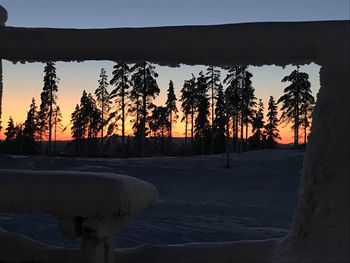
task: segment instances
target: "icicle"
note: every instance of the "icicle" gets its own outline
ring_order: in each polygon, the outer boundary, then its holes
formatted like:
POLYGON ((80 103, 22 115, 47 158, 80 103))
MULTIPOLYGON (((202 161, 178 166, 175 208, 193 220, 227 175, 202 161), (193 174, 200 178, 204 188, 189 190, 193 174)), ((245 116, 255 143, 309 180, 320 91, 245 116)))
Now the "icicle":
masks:
MULTIPOLYGON (((2 66, 2 61, 0 57, 0 120, 1 122, 2 110, 2 101, 3 87, 3 83, 2 66)), ((4 27, 8 17, 6 9, 4 8, 0 5, 0 27, 4 27)))

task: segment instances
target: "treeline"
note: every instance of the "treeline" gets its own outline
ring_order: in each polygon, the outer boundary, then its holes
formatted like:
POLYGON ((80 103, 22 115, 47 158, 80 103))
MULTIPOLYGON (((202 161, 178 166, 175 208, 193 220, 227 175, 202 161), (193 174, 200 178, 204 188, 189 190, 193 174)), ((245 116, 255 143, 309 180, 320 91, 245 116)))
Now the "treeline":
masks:
MULTIPOLYGON (((268 111, 265 119, 263 100, 255 98, 255 90, 252 85, 252 75, 247 66, 232 66, 226 68, 227 74, 222 78, 220 69, 210 66, 205 71, 184 81, 179 100, 182 109, 177 108, 174 84, 170 79, 167 91, 167 99, 165 105, 156 105, 152 102, 159 95, 160 91, 156 80, 158 76, 153 65, 148 62, 139 63, 132 65, 119 62, 114 65, 110 81, 104 68, 101 71, 98 86, 94 94, 83 91, 80 101, 71 115, 70 125, 72 140, 67 146, 66 151, 75 156, 114 156, 127 157, 131 156, 174 155, 210 154, 234 151, 238 152, 276 146, 280 137, 278 127, 280 123, 291 123, 294 131, 294 144, 297 148, 299 141, 299 130, 303 128, 303 143, 307 142, 307 130, 310 125, 311 115, 315 102, 311 92, 308 74, 299 71, 299 67, 281 81, 292 83, 284 89, 284 95, 276 101, 271 95, 268 104, 268 111), (179 119, 179 109, 182 113, 181 121, 185 127, 183 139, 173 139, 173 126, 179 119), (127 121, 131 124, 133 134, 126 134, 127 121), (278 103, 282 104, 282 115, 278 117, 278 103)), ((10 116, 5 133, 6 138, 1 145, 2 151, 6 153, 23 154, 45 153, 49 155, 57 154, 56 139, 57 133, 64 131, 68 127, 62 127, 62 116, 58 102, 58 79, 54 62, 47 62, 44 71, 44 82, 39 109, 33 98, 24 123, 15 124, 10 116)))

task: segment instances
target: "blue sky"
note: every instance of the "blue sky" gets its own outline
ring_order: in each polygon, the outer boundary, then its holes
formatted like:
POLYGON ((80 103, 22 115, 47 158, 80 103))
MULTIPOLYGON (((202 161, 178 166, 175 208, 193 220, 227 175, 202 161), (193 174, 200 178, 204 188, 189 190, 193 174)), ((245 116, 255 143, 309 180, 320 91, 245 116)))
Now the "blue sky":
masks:
MULTIPOLYGON (((217 24, 270 21, 301 21, 324 20, 349 20, 349 0, 334 0, 330 1, 320 0, 227 0, 212 1, 204 0, 189 1, 181 0, 177 1, 169 0, 125 0, 121 1, 113 0, 62 0, 58 1, 38 0, 0 0, 0 4, 8 10, 9 16, 7 26, 40 27, 91 28, 166 26, 173 25, 194 25, 217 24)), ((32 96, 38 99, 42 88, 43 64, 38 63, 22 65, 4 61, 4 79, 3 126, 11 114, 17 122, 23 122, 32 96)), ((96 87, 101 67, 105 67, 110 76, 113 63, 106 61, 94 61, 82 63, 57 63, 57 69, 60 80, 59 102, 65 106, 61 107, 66 124, 75 105, 79 100, 82 90, 85 89, 89 92, 93 92, 96 87)), ((268 67, 249 67, 254 76, 252 81, 258 98, 262 98, 266 106, 270 94, 277 98, 282 95, 285 84, 281 84, 281 79, 295 68, 291 66, 285 68, 270 66, 268 67)), ((178 98, 184 80, 190 78, 192 73, 196 74, 207 67, 202 66, 174 68, 156 66, 159 74, 158 83, 162 91, 156 103, 163 104, 167 86, 170 79, 174 81, 178 98)), ((300 68, 309 74, 315 96, 319 88, 319 66, 312 64, 300 68)))
POLYGON ((61 0, 57 1, 39 0, 1 0, 0 3, 9 11, 9 19, 8 24, 14 26, 55 27, 97 28, 106 27, 138 27, 149 26, 213 24, 248 22, 271 21, 345 20, 349 18, 349 0, 193 0, 113 0, 61 0))

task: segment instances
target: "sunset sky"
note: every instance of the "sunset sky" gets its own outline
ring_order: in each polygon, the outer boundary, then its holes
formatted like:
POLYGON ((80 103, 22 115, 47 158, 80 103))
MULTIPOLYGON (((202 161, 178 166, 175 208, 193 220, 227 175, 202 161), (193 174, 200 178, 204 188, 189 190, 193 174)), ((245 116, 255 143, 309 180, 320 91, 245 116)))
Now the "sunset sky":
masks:
MULTIPOLYGON (((47 1, 43 0, 1 0, 0 4, 8 10, 9 18, 7 22, 7 26, 40 27, 95 28, 160 26, 171 25, 191 25, 270 21, 300 21, 323 20, 349 20, 349 0, 269 0, 265 1, 257 0, 216 1, 200 0, 193 1, 155 0, 145 1, 137 0, 119 1, 103 0, 98 1, 76 0, 47 1)), ((39 104, 40 93, 42 88, 43 70, 44 65, 40 63, 26 64, 13 64, 7 61, 3 61, 4 86, 2 126, 6 127, 9 116, 12 116, 15 122, 24 122, 32 96, 39 104)), ((93 93, 97 86, 97 81, 102 67, 106 69, 110 78, 113 64, 108 61, 92 61, 81 63, 57 63, 57 73, 60 79, 59 88, 59 104, 63 113, 64 125, 68 125, 71 113, 78 102, 83 90, 93 93)), ((256 91, 256 98, 262 98, 267 109, 268 96, 273 95, 276 100, 283 94, 283 89, 286 84, 281 83, 281 79, 296 67, 288 66, 284 68, 272 66, 264 67, 250 67, 249 69, 253 74, 253 85, 256 91)), ((207 69, 203 66, 184 66, 179 68, 155 67, 160 76, 157 80, 161 93, 155 102, 158 106, 165 102, 166 90, 170 79, 174 81, 177 97, 180 98, 180 91, 184 80, 190 78, 193 72, 196 76, 199 71, 207 69)), ((300 70, 309 73, 311 82, 314 97, 319 89, 319 66, 313 64, 300 67, 300 70)), ((293 138, 289 127, 280 126, 282 137, 284 143, 291 142, 293 138)), ((177 122, 175 130, 175 136, 183 136, 183 124, 177 122)), ((69 129, 64 133, 59 135, 59 139, 66 139, 70 137, 69 129)), ((3 130, 0 137, 3 138, 3 130)))

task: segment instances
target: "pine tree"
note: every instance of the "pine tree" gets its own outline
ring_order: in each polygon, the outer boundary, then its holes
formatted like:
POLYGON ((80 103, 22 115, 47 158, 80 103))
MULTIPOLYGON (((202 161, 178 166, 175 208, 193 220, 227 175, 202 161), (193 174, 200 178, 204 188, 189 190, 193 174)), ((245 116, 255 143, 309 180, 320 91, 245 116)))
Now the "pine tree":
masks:
MULTIPOLYGON (((125 125, 127 113, 127 97, 129 96, 130 80, 129 81, 130 70, 129 65, 123 62, 119 62, 112 68, 114 69, 112 73, 113 76, 110 82, 110 84, 115 86, 111 93, 111 98, 116 98, 116 102, 119 106, 121 113, 120 117, 122 125, 122 156, 125 156, 126 149, 125 138, 125 125)), ((113 114, 117 121, 119 119, 118 110, 116 110, 113 114)), ((111 129, 114 130, 116 121, 112 124, 111 129)))
POLYGON ((97 104, 99 107, 101 114, 101 128, 100 126, 101 134, 101 143, 100 154, 104 153, 103 152, 104 138, 104 127, 107 123, 106 124, 106 119, 105 117, 109 115, 109 112, 111 108, 111 104, 110 97, 109 93, 107 89, 108 87, 108 83, 107 79, 108 79, 106 72, 104 68, 102 68, 101 71, 100 75, 100 79, 98 81, 99 86, 98 87, 95 91, 96 98, 97 104))
POLYGON ((199 141, 201 150, 201 154, 205 154, 205 147, 206 141, 210 135, 210 126, 208 118, 210 105, 209 98, 207 94, 207 84, 206 79, 203 73, 204 72, 200 72, 196 83, 195 104, 197 115, 195 121, 195 136, 199 141))
POLYGON ((148 111, 152 105, 152 101, 160 92, 156 79, 158 75, 155 71, 155 67, 146 61, 142 63, 138 63, 134 65, 131 69, 133 73, 131 78, 133 83, 133 91, 136 97, 140 98, 141 102, 139 127, 140 133, 139 131, 140 136, 141 156, 145 156, 145 149, 146 127, 146 123, 148 115, 148 111))
POLYGON ((252 126, 252 130, 253 134, 250 139, 250 144, 253 149, 254 149, 261 146, 263 140, 264 142, 265 140, 265 134, 264 134, 262 129, 264 128, 264 105, 261 99, 259 99, 258 105, 258 109, 255 113, 255 116, 253 117, 252 126))
POLYGON ((167 92, 167 97, 166 106, 168 118, 169 126, 169 133, 168 131, 170 142, 170 148, 172 144, 172 139, 173 123, 175 123, 177 121, 178 117, 178 112, 176 104, 177 99, 174 90, 174 85, 172 81, 170 79, 169 86, 167 92))
POLYGON ((220 85, 220 77, 221 73, 220 70, 216 70, 214 66, 209 66, 207 69, 206 77, 207 83, 207 87, 210 89, 211 97, 211 144, 210 149, 211 153, 214 153, 214 132, 213 130, 215 115, 214 116, 215 110, 215 96, 217 96, 218 89, 220 85))
POLYGON ((193 153, 193 149, 194 129, 194 116, 195 112, 196 92, 196 79, 194 75, 192 73, 192 78, 188 80, 185 80, 184 83, 183 87, 181 90, 181 97, 180 99, 181 103, 181 107, 184 114, 185 126, 185 150, 186 152, 187 134, 187 128, 188 118, 190 118, 191 124, 191 154, 193 153))
POLYGON ((52 151, 56 152, 57 150, 57 134, 58 130, 62 130, 62 121, 63 119, 61 111, 59 106, 56 106, 53 113, 53 119, 54 137, 54 150, 52 151))
POLYGON ((45 75, 44 76, 44 85, 43 90, 41 94, 41 99, 40 112, 39 116, 41 119, 41 128, 43 133, 48 130, 48 155, 52 154, 51 153, 52 131, 53 124, 52 120, 54 107, 57 103, 57 97, 58 87, 57 85, 59 80, 56 74, 56 70, 54 62, 47 62, 44 71, 45 75))
POLYGON ((213 134, 216 147, 216 148, 218 152, 222 152, 225 148, 225 142, 226 126, 227 122, 226 117, 226 103, 223 88, 224 87, 220 84, 217 90, 216 100, 215 111, 215 118, 213 124, 213 134))
POLYGON ((299 65, 290 75, 283 78, 281 82, 291 82, 291 84, 284 89, 284 95, 280 97, 277 103, 282 103, 282 114, 280 120, 286 123, 292 123, 292 128, 294 131, 294 146, 297 147, 299 143, 299 129, 301 122, 303 110, 302 109, 302 105, 311 105, 314 100, 311 94, 311 90, 310 89, 311 85, 309 81, 309 75, 303 72, 299 72, 299 65))
POLYGON ((312 113, 314 109, 315 103, 315 99, 312 94, 311 90, 311 86, 309 86, 305 85, 305 86, 301 93, 301 107, 300 105, 301 111, 300 110, 301 115, 300 124, 304 131, 304 136, 303 134, 304 140, 304 145, 306 145, 307 141, 307 130, 310 126, 312 115, 312 113))
POLYGON ((84 126, 82 113, 79 105, 77 104, 74 111, 71 115, 71 125, 72 123, 71 131, 71 135, 73 139, 73 142, 75 142, 76 154, 80 154, 81 147, 83 138, 84 138, 85 132, 85 126, 84 126))
POLYGON ((164 151, 165 153, 164 146, 165 137, 170 130, 169 128, 171 124, 168 118, 168 109, 167 107, 159 106, 154 106, 153 111, 152 109, 152 114, 150 117, 150 123, 149 121, 150 130, 152 130, 154 134, 154 141, 156 142, 156 137, 161 137, 161 150, 164 154, 164 151))
POLYGON ((277 117, 278 113, 277 105, 272 95, 270 98, 268 104, 267 122, 265 126, 266 142, 268 147, 274 147, 278 144, 278 140, 282 139, 281 138, 279 134, 278 126, 278 122, 279 122, 277 117))
POLYGON ((243 73, 245 75, 244 76, 242 80, 242 91, 241 112, 241 119, 242 117, 241 126, 241 142, 246 141, 247 141, 248 135, 248 127, 250 123, 252 123, 253 116, 255 111, 254 110, 255 106, 256 108, 256 103, 255 90, 252 86, 252 83, 251 78, 254 76, 248 71, 246 67, 243 73), (245 126, 245 141, 243 138, 243 126, 245 126))
POLYGON ((225 96, 227 99, 227 104, 228 113, 232 118, 232 129, 234 145, 234 152, 238 151, 238 132, 239 120, 241 115, 242 97, 242 77, 243 67, 239 66, 231 66, 226 68, 228 71, 227 75, 224 80, 224 83, 226 83, 229 85, 225 91, 225 96))
POLYGON ((10 115, 7 127, 5 130, 4 135, 6 136, 5 141, 5 142, 9 142, 15 140, 16 136, 16 131, 15 127, 14 122, 11 116, 10 115))
POLYGON ((26 152, 31 154, 36 152, 37 151, 36 142, 37 137, 38 139, 39 127, 40 129, 39 124, 37 107, 35 103, 35 100, 36 99, 32 98, 32 102, 30 105, 29 111, 27 113, 27 117, 25 123, 24 121, 23 134, 24 142, 25 146, 24 147, 26 152))

